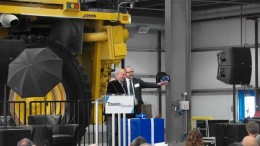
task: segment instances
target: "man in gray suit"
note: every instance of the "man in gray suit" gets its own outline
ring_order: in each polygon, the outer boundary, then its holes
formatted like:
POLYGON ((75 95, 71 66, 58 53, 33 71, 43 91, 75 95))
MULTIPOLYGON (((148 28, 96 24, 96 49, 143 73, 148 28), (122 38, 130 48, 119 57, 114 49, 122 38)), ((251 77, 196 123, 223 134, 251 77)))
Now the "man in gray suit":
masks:
POLYGON ((168 81, 163 81, 158 83, 154 83, 146 82, 139 78, 135 78, 134 75, 134 71, 132 67, 128 66, 126 67, 125 68, 126 73, 125 78, 123 84, 125 89, 126 89, 127 94, 129 94, 134 95, 135 99, 135 111, 133 116, 128 118, 136 117, 135 116, 136 114, 140 114, 141 112, 141 105, 145 103, 143 102, 142 97, 142 88, 159 88, 161 86, 168 85, 168 81))

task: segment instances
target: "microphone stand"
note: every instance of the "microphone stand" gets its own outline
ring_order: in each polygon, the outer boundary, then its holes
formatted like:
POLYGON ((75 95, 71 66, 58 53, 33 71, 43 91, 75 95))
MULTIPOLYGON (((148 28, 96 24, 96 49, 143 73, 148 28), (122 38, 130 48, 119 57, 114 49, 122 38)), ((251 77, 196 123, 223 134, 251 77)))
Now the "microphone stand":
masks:
POLYGON ((7 105, 7 101, 6 97, 7 99, 6 94, 6 84, 4 84, 4 103, 3 107, 4 117, 4 129, 7 129, 7 110, 6 112, 7 105))

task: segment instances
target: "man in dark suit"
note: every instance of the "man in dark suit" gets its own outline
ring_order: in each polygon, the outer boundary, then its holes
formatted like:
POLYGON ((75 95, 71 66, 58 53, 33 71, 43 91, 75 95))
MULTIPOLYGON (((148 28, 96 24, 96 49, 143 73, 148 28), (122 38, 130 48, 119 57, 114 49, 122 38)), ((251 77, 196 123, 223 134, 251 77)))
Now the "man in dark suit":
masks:
MULTIPOLYGON (((123 86, 123 83, 125 76, 126 73, 124 69, 121 69, 116 72, 115 79, 110 81, 108 84, 107 89, 107 94, 110 95, 114 94, 117 95, 121 95, 126 94, 126 91, 123 86)), ((112 146, 112 118, 111 114, 107 114, 109 115, 106 115, 106 121, 108 133, 108 145, 111 146, 112 146)), ((118 141, 117 118, 115 120, 115 146, 118 146, 118 141)))
POLYGON ((135 110, 134 108, 135 114, 133 116, 134 118, 136 114, 140 114, 141 112, 141 105, 145 103, 143 102, 142 97, 142 88, 159 88, 161 86, 168 85, 168 81, 163 81, 158 83, 154 83, 146 82, 139 78, 134 78, 134 71, 132 67, 129 66, 125 67, 125 69, 126 73, 125 78, 123 82, 127 94, 133 94, 135 98, 135 110))
POLYGON ((105 93, 110 94, 117 94, 119 95, 126 94, 126 91, 123 86, 123 82, 125 78, 126 73, 124 69, 120 69, 117 73, 116 71, 116 76, 115 80, 111 80, 108 84, 107 88, 107 92, 105 93))

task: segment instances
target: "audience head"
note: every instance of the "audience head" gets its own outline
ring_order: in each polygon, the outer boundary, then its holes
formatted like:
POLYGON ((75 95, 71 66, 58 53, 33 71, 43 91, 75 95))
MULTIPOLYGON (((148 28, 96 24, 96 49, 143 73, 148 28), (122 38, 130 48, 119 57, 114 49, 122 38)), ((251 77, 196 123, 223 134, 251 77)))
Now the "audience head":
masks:
POLYGON ((17 146, 34 146, 32 141, 31 140, 27 138, 24 138, 20 140, 17 144, 17 146))
POLYGON ((242 143, 243 146, 258 146, 256 141, 255 137, 251 136, 247 136, 243 138, 242 143))
POLYGON ((125 77, 126 73, 127 72, 123 69, 119 69, 116 73, 116 79, 119 81, 123 81, 125 77))
POLYGON ((141 146, 152 146, 152 145, 148 143, 144 143, 144 144, 139 145, 141 146))
POLYGON ((126 78, 131 79, 132 79, 134 75, 134 71, 132 67, 128 66, 126 67, 125 68, 126 74, 126 78))
POLYGON ((238 142, 234 142, 229 145, 227 146, 244 146, 240 143, 238 142))
POLYGON ((140 136, 136 138, 131 142, 131 146, 140 146, 142 144, 146 143, 145 137, 144 139, 142 136, 140 136))
POLYGON ((204 144, 203 137, 201 133, 200 134, 199 130, 195 129, 193 130, 192 130, 188 133, 188 137, 185 143, 185 146, 203 146, 204 144))
POLYGON ((246 125, 246 129, 249 135, 251 135, 256 136, 259 132, 259 125, 254 121, 249 121, 246 125))
POLYGON ((99 146, 96 144, 91 144, 88 146, 99 146))

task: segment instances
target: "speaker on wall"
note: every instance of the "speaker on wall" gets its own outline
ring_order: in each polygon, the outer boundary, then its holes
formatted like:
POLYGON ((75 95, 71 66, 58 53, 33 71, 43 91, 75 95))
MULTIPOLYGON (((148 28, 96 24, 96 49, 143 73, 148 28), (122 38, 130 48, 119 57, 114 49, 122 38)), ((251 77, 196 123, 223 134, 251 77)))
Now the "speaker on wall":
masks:
POLYGON ((230 47, 232 48, 225 49, 217 54, 218 58, 218 64, 219 66, 226 65, 236 66, 237 65, 252 65, 251 53, 250 48, 240 47, 230 47))
POLYGON ((252 64, 251 53, 250 48, 238 47, 234 47, 226 49, 225 49, 217 54, 218 58, 218 66, 217 79, 225 83, 230 84, 250 84, 252 68, 252 64))
POLYGON ((250 66, 219 66, 218 68, 218 72, 217 79, 225 83, 230 84, 250 84, 251 77, 251 73, 252 69, 250 66))

